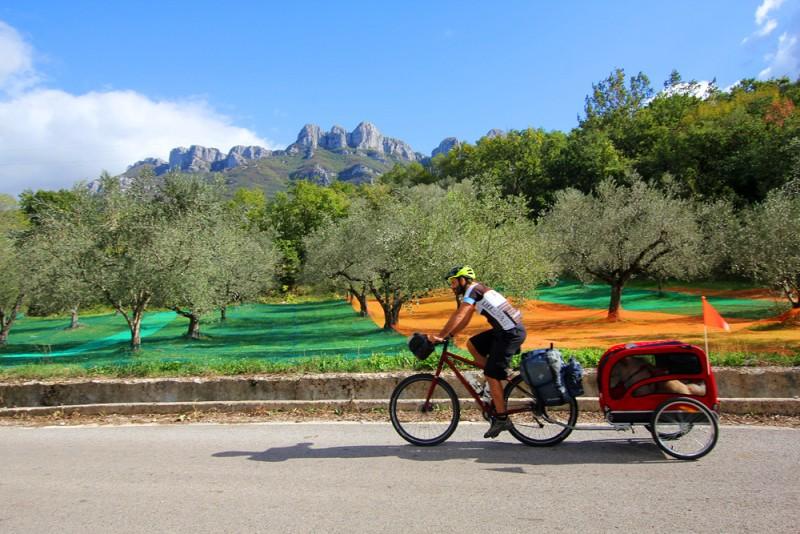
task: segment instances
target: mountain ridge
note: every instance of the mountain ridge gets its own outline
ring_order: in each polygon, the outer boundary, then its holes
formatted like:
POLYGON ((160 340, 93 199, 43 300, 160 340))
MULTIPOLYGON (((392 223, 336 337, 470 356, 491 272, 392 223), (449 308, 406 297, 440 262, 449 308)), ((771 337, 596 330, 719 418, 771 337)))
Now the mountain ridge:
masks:
MULTIPOLYGON (((204 174, 221 173, 230 188, 259 187, 269 194, 285 189, 291 180, 304 179, 326 186, 338 180, 356 184, 370 183, 397 164, 423 163, 431 158, 460 146, 461 142, 455 137, 445 138, 429 156, 414 151, 410 145, 402 140, 386 136, 371 122, 362 121, 349 133, 340 125, 334 125, 326 132, 313 122, 303 126, 294 142, 282 150, 271 150, 264 147, 239 145, 231 147, 227 153, 216 148, 197 145, 172 148, 168 160, 150 156, 131 164, 121 177, 129 179, 148 169, 158 176, 173 171, 204 174)), ((486 136, 498 135, 499 130, 491 130, 486 136)), ((96 189, 99 182, 91 182, 89 188, 96 189)))

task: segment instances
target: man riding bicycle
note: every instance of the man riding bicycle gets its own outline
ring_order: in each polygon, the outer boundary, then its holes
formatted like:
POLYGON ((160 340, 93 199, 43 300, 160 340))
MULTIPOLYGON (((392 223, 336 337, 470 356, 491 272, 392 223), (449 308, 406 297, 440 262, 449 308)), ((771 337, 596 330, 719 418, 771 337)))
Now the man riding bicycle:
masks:
POLYGON ((474 280, 476 276, 472 268, 465 265, 455 267, 448 272, 446 279, 455 295, 462 298, 459 306, 438 334, 427 334, 428 339, 433 342, 441 342, 448 337, 457 334, 468 325, 475 310, 486 317, 492 328, 473 336, 468 340, 467 347, 477 363, 482 364, 495 409, 490 428, 483 436, 487 438, 497 437, 502 431, 509 430, 513 425, 507 415, 501 380, 507 380, 507 369, 513 355, 517 353, 526 337, 520 311, 515 308, 498 292, 474 280))

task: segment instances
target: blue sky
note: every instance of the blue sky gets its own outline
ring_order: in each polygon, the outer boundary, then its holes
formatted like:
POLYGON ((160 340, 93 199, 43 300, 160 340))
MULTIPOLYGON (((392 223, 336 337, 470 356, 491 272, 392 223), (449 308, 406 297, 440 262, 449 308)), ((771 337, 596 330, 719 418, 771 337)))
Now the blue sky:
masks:
POLYGON ((227 150, 235 144, 258 144, 272 148, 285 148, 305 123, 316 123, 326 130, 336 123, 350 131, 362 120, 372 121, 384 135, 401 139, 426 155, 449 135, 472 143, 492 128, 515 129, 534 127, 567 131, 575 126, 590 87, 619 66, 631 74, 643 71, 658 89, 674 67, 686 79, 715 80, 723 88, 741 79, 800 75, 800 0, 725 0, 652 2, 617 1, 507 2, 248 2, 115 2, 4 0, 0 7, 0 191, 16 194, 25 187, 66 188, 79 179, 93 179, 104 169, 116 174, 138 159, 151 156, 167 159, 170 147, 198 144, 227 150))

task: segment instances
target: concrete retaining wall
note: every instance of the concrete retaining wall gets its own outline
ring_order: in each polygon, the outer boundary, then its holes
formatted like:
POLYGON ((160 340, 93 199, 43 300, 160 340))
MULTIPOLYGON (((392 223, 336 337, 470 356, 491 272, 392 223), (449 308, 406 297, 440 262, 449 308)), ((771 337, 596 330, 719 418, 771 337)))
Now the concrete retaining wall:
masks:
MULTIPOLYGON (((72 381, 60 382, 33 381, 24 383, 0 384, 0 415, 17 413, 22 409, 29 412, 48 412, 57 407, 99 406, 99 410, 120 413, 114 406, 128 405, 151 406, 155 404, 174 405, 176 410, 185 405, 255 403, 260 405, 303 402, 337 404, 356 401, 385 403, 397 383, 413 372, 389 373, 267 376, 247 378, 232 377, 72 381)), ((723 411, 731 413, 751 413, 800 414, 800 368, 720 368, 715 371, 723 411)), ((582 409, 597 409, 597 402, 592 400, 597 394, 594 369, 589 369, 583 379, 587 398, 581 400, 582 409)), ((459 396, 466 396, 459 384, 459 396)))

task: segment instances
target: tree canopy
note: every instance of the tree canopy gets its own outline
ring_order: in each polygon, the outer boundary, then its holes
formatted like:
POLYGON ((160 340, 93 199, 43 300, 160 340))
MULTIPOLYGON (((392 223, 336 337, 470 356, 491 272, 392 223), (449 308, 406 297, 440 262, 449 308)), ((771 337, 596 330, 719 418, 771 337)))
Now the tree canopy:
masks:
POLYGON ((791 182, 786 188, 769 193, 765 201, 745 212, 743 218, 742 235, 734 262, 735 269, 751 277, 756 281, 782 290, 796 314, 800 307, 800 188, 791 182))
POLYGON ((628 178, 631 185, 622 185, 609 180, 601 181, 594 194, 585 194, 572 188, 558 193, 554 207, 541 219, 540 228, 549 238, 552 249, 558 256, 565 271, 585 282, 599 280, 612 286, 608 310, 608 319, 618 320, 623 288, 632 278, 656 274, 687 279, 699 273, 705 266, 701 250, 702 236, 692 204, 647 184, 634 174, 628 178))

